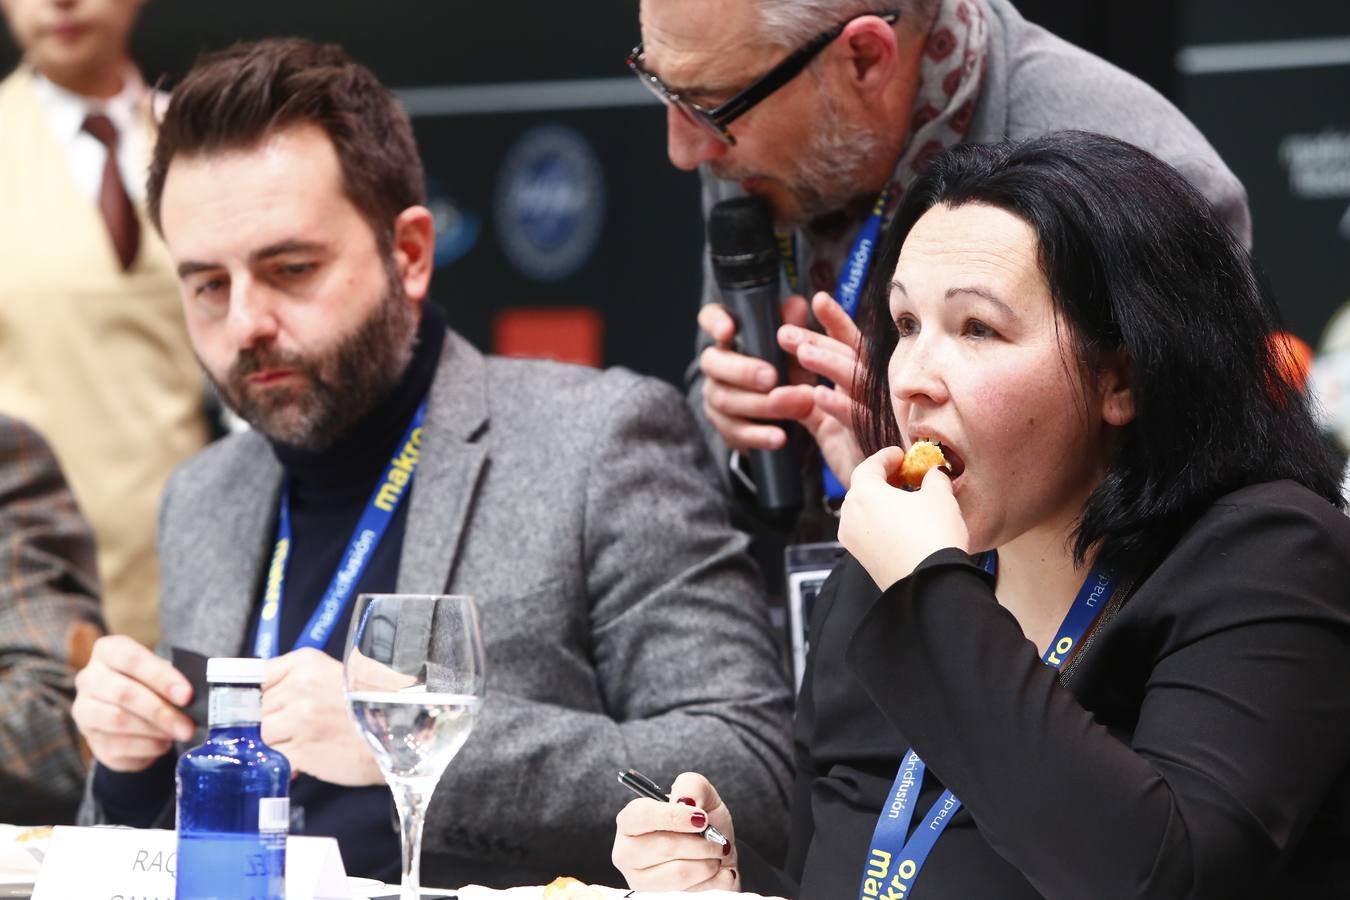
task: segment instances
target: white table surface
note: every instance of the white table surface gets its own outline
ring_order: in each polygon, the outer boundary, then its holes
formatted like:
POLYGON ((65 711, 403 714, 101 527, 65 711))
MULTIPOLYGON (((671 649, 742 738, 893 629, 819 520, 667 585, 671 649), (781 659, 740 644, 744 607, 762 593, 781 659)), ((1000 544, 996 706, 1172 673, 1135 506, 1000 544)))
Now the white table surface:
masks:
MULTIPOLYGON (((40 871, 42 859, 51 830, 0 823, 0 900, 29 897, 40 871)), ((422 888, 423 897, 457 897, 461 900, 541 900, 543 886, 529 886, 497 890, 471 885, 455 891, 431 888, 422 888)), ((691 895, 679 893, 651 893, 598 886, 594 889, 607 900, 690 900, 691 895)), ((398 885, 385 885, 375 880, 354 877, 350 880, 353 900, 368 900, 373 897, 387 897, 398 893, 398 885)), ((730 900, 774 900, 751 894, 711 891, 698 894, 698 900, 730 900)))

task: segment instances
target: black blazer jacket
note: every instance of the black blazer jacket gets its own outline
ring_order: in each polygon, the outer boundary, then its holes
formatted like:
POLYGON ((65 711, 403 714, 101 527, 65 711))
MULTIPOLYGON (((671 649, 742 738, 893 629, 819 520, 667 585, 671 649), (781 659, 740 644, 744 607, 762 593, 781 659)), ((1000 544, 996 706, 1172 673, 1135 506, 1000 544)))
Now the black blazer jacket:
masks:
POLYGON ((1350 897, 1350 520, 1319 497, 1288 481, 1246 487, 1217 501, 1126 600, 1110 602, 1061 674, 1044 665, 1010 614, 997 605, 990 577, 960 550, 940 551, 883 595, 856 561, 846 560, 823 588, 811 625, 811 655, 795 719, 798 775, 787 869, 771 871, 749 847, 741 850, 745 888, 805 900, 848 900, 857 896, 872 833, 906 747, 912 746, 929 766, 913 819, 918 824, 946 785, 963 802, 905 900, 944 898, 1091 900, 1133 898, 1350 897))

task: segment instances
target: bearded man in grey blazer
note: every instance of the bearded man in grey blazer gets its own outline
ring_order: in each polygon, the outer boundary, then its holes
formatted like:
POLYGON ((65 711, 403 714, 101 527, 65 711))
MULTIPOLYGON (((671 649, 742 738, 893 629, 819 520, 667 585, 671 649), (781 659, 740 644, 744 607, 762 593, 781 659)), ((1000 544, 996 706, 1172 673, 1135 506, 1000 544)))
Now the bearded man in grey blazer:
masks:
MULTIPOLYGON (((198 358, 228 404, 255 428, 206 449, 172 476, 158 518, 163 644, 214 656, 267 655, 261 734, 301 773, 291 790, 308 832, 337 836, 350 873, 394 880, 400 864, 387 787, 344 707, 339 659, 350 608, 326 632, 313 617, 358 542, 367 564, 351 591, 466 592, 479 601, 490 674, 488 694, 472 736, 435 791, 426 833, 423 883, 539 883, 562 871, 596 881, 618 881, 608 859, 613 817, 626 800, 614 774, 631 766, 668 781, 684 768, 712 772, 748 822, 761 823, 756 844, 781 848, 789 777, 789 691, 740 535, 731 529, 699 434, 675 390, 629 373, 484 357, 446 327, 443 313, 425 299, 432 267, 433 223, 424 203, 422 170, 407 117, 373 75, 337 49, 297 40, 270 40, 203 57, 176 90, 160 132, 149 183, 150 209, 177 265, 188 328, 198 358), (420 422, 420 453, 383 537, 371 548, 355 524, 368 506, 383 504, 380 487, 420 422), (277 553, 283 518, 289 522, 289 554, 277 553)), ((78 681, 75 717, 97 761, 83 808, 84 820, 166 825, 172 821, 173 763, 195 730, 181 709, 190 699, 190 682, 167 661, 121 637, 102 638, 78 681)))

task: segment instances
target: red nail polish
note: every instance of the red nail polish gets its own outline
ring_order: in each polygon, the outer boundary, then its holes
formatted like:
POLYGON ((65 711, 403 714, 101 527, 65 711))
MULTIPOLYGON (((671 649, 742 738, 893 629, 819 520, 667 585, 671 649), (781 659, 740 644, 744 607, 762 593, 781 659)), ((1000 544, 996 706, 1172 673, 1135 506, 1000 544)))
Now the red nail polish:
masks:
POLYGON ((705 813, 701 812, 696 812, 691 815, 690 820, 692 825, 697 828, 704 828, 707 824, 707 817, 705 813))
POLYGON ((731 845, 729 841, 728 843, 724 844, 722 848, 722 854, 724 857, 730 855, 731 851, 731 845))
POLYGON ((696 806, 697 804, 693 798, 689 797, 681 797, 676 800, 677 803, 689 806, 696 806))

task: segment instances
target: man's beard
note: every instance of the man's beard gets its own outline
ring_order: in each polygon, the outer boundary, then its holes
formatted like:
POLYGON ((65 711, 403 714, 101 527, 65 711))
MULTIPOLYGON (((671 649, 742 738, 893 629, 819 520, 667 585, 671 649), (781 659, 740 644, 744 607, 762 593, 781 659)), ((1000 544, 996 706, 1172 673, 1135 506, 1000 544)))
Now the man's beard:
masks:
POLYGON ((825 94, 818 119, 819 125, 811 131, 806 151, 792 186, 801 206, 803 221, 843 210, 860 195, 869 193, 866 174, 883 145, 882 137, 863 124, 851 121, 830 95, 825 94))
POLYGON ((402 376, 412 356, 417 317, 395 272, 391 271, 381 303, 356 329, 319 356, 287 352, 268 346, 248 348, 239 353, 223 383, 208 375, 228 406, 248 423, 274 441, 309 451, 325 450, 340 440, 387 395, 402 376), (245 380, 250 374, 276 368, 291 369, 297 384, 251 390, 245 380))
MULTIPOLYGON (((821 103, 808 137, 789 174, 775 179, 787 187, 796 199, 799 209, 792 215, 784 217, 779 210, 778 225, 797 226, 821 216, 850 208, 859 197, 870 194, 867 171, 884 147, 884 138, 866 125, 850 120, 831 95, 821 87, 821 103)), ((710 168, 720 178, 736 181, 754 177, 759 173, 721 169, 715 161, 710 168)), ((868 204, 874 200, 874 196, 866 196, 868 204)))

